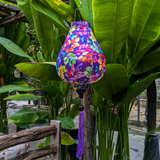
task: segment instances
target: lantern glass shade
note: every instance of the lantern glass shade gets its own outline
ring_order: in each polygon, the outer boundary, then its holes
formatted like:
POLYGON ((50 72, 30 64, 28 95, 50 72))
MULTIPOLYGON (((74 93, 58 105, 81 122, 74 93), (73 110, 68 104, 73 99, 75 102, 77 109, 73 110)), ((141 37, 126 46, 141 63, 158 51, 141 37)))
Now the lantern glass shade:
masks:
POLYGON ((106 60, 104 55, 90 28, 90 24, 88 22, 80 21, 76 21, 71 24, 71 28, 61 49, 56 62, 56 66, 57 72, 61 79, 66 82, 75 86, 76 88, 81 89, 85 88, 87 84, 96 82, 97 81, 102 77, 105 72, 106 66, 106 60))

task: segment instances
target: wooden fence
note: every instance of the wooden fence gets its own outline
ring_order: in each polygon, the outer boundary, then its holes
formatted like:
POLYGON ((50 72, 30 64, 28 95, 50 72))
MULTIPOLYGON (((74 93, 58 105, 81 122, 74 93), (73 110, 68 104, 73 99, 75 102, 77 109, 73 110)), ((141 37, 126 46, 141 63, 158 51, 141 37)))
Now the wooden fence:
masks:
POLYGON ((52 160, 61 160, 61 122, 59 121, 51 120, 50 125, 51 126, 40 128, 32 129, 28 129, 20 131, 19 132, 3 136, 0 137, 0 150, 3 149, 23 143, 37 140, 50 136, 50 142, 51 142, 49 146, 46 146, 42 148, 27 152, 17 156, 13 158, 7 159, 10 160, 30 160, 35 159, 46 156, 46 155, 50 155, 51 159, 52 160))

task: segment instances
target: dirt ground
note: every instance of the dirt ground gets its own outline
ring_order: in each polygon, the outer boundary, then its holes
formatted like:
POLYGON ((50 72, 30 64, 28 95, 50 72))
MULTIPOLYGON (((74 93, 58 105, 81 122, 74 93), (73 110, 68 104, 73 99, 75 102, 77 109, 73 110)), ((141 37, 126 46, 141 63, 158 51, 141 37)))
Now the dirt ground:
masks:
MULTIPOLYGON (((144 99, 143 101, 140 102, 140 114, 145 114, 146 103, 144 99)), ((130 116, 138 115, 138 105, 137 104, 133 106, 131 111, 130 116)), ((158 104, 157 109, 157 115, 156 119, 158 127, 160 124, 160 108, 158 104)), ((140 118, 140 124, 143 125, 143 120, 145 119, 145 115, 141 115, 140 118)), ((130 117, 129 120, 136 121, 138 121, 138 116, 136 117, 130 117)))

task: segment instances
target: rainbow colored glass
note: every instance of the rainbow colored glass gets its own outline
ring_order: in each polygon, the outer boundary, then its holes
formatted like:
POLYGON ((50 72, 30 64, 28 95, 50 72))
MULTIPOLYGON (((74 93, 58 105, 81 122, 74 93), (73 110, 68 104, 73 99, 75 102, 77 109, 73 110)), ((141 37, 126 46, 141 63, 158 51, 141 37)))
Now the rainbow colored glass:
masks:
POLYGON ((66 82, 70 84, 74 85, 75 88, 80 89, 85 89, 87 84, 96 82, 97 81, 102 77, 105 72, 106 66, 106 60, 104 55, 90 28, 90 23, 82 21, 76 21, 71 24, 71 28, 57 58, 56 65, 57 72, 61 79, 66 82))

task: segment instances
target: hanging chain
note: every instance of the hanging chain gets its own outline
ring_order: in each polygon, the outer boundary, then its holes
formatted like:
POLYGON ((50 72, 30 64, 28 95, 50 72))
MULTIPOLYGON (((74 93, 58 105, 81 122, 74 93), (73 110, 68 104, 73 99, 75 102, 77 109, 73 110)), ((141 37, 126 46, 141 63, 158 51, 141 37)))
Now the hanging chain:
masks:
POLYGON ((83 1, 79 0, 80 4, 78 7, 78 9, 75 9, 74 20, 75 22, 76 16, 76 11, 80 10, 79 11, 81 10, 82 11, 85 13, 85 20, 86 18, 86 14, 85 10, 82 9, 82 2, 83 1))
POLYGON ((82 1, 80 0, 80 4, 78 8, 79 10, 82 6, 82 1))

